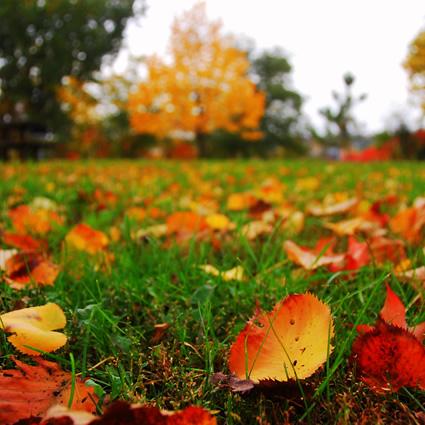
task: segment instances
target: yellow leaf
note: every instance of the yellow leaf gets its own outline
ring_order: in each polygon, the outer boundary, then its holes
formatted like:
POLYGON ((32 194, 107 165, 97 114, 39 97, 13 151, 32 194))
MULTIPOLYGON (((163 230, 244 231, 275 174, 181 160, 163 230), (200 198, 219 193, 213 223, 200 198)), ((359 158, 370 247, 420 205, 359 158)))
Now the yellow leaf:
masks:
POLYGON ((51 352, 56 350, 65 345, 67 338, 63 333, 53 331, 64 328, 66 321, 65 315, 60 307, 52 302, 42 306, 27 308, 6 313, 0 316, 0 326, 5 332, 13 334, 7 338, 17 349, 23 353, 33 355, 40 355, 40 353, 27 347, 28 346, 47 352, 51 352))
POLYGON ((330 308, 311 293, 299 295, 291 295, 278 303, 270 313, 259 313, 249 321, 231 348, 229 359, 229 370, 240 379, 249 379, 256 383, 262 380, 268 380, 287 381, 291 379, 303 379, 310 376, 323 365, 332 349, 330 341, 334 333, 330 308))

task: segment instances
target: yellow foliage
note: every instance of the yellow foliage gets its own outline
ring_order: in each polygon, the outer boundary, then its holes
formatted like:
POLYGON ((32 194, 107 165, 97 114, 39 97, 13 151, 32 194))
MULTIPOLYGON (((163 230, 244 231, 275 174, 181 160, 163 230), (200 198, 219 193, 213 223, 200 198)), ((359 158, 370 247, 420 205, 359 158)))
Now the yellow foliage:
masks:
POLYGON ((425 113, 425 30, 420 32, 410 45, 408 54, 404 64, 404 66, 408 73, 410 81, 410 87, 412 92, 418 95, 423 110, 425 113))
POLYGON ((262 135, 257 129, 264 112, 265 100, 264 94, 258 91, 254 83, 247 76, 249 65, 246 53, 234 47, 234 40, 230 37, 221 35, 221 22, 211 22, 207 20, 204 3, 200 3, 174 22, 169 48, 171 59, 169 63, 155 56, 148 58, 147 63, 148 76, 146 81, 139 85, 138 89, 130 95, 128 104, 131 126, 137 133, 149 133, 161 138, 172 137, 180 132, 187 132, 193 135, 207 134, 219 129, 237 133, 250 140, 258 140, 262 135))

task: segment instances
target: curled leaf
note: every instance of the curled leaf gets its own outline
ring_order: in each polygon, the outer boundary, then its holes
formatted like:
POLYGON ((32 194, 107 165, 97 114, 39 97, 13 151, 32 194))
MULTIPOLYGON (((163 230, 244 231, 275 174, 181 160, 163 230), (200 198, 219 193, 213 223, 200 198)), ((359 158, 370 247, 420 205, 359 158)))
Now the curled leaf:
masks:
POLYGON ((31 347, 41 351, 50 352, 54 351, 65 345, 67 338, 63 333, 53 331, 65 327, 66 321, 65 316, 61 308, 57 304, 51 303, 42 306, 26 308, 14 311, 0 315, 0 326, 5 332, 13 334, 7 338, 17 349, 23 353, 33 355, 39 355, 41 353, 30 348, 31 347))
POLYGON ((297 264, 308 270, 313 270, 325 265, 338 264, 342 262, 345 258, 345 254, 330 254, 318 252, 318 253, 315 252, 306 248, 301 247, 294 242, 290 240, 286 240, 283 245, 283 247, 289 258, 291 260, 297 264))

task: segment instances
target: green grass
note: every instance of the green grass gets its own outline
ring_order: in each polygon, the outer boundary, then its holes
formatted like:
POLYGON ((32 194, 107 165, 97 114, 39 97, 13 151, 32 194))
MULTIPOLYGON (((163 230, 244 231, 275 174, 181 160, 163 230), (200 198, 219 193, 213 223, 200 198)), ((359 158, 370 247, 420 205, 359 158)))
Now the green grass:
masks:
MULTIPOLYGON (((201 405, 215 413, 219 423, 233 424, 330 423, 415 423, 414 412, 424 411, 425 395, 417 390, 402 390, 398 394, 376 395, 356 379, 354 366, 349 362, 352 342, 356 335, 355 326, 360 323, 374 323, 386 297, 384 282, 388 282, 408 307, 408 320, 411 325, 425 320, 424 304, 411 302, 418 294, 412 286, 399 282, 391 273, 392 265, 363 267, 355 276, 344 273, 331 274, 323 268, 312 273, 296 271, 297 267, 287 260, 281 244, 291 235, 278 230, 253 242, 247 241, 237 230, 222 243, 221 250, 215 251, 209 242, 192 241, 181 247, 173 243, 164 248, 163 241, 152 238, 137 242, 130 237, 134 231, 152 224, 164 222, 165 218, 151 219, 139 224, 125 217, 124 210, 130 206, 147 204, 158 207, 166 213, 185 209, 186 198, 198 199, 202 193, 212 196, 220 203, 220 211, 228 215, 240 227, 249 220, 245 212, 228 212, 225 207, 228 193, 259 188, 262 182, 272 176, 285 184, 284 199, 302 210, 307 202, 313 199, 322 200, 328 193, 345 192, 373 201, 394 192, 409 204, 415 197, 425 195, 425 170, 421 163, 338 164, 309 161, 174 163, 104 161, 82 163, 7 164, 0 167, 0 227, 10 229, 7 209, 22 203, 29 203, 36 197, 48 197, 59 205, 66 220, 64 226, 57 226, 48 236, 51 251, 56 261, 64 266, 54 286, 15 291, 3 283, 0 288, 0 313, 12 310, 26 298, 30 307, 54 301, 63 308, 67 317, 66 335, 70 338, 66 347, 47 357, 59 361, 65 369, 90 378, 99 394, 131 401, 154 404, 166 409, 179 409, 191 404, 201 405), (287 294, 310 291, 330 305, 335 323, 334 349, 326 365, 311 378, 296 385, 284 385, 261 391, 257 389, 245 395, 236 394, 209 382, 214 372, 228 373, 227 358, 230 345, 253 313, 257 303, 267 311, 287 294), (120 230, 121 240, 111 243, 109 250, 115 258, 108 271, 95 269, 92 258, 83 253, 64 263, 63 238, 72 226, 79 222, 84 222, 107 233, 113 226, 120 230), (248 277, 246 282, 226 281, 202 272, 197 266, 210 263, 223 271, 241 264, 248 277), (99 210, 93 195, 95 188, 113 192, 118 196, 116 203, 99 210), (315 190, 296 191, 296 181, 309 176, 318 176, 321 185, 315 190), (163 338, 153 345, 154 326, 161 323, 171 324, 163 338)), ((317 219, 308 218, 304 229, 294 240, 311 246, 324 231, 317 219)), ((13 366, 10 357, 17 354, 2 332, 0 336, 0 364, 5 368, 13 366)), ((417 267, 423 263, 422 247, 409 247, 409 256, 417 267)))

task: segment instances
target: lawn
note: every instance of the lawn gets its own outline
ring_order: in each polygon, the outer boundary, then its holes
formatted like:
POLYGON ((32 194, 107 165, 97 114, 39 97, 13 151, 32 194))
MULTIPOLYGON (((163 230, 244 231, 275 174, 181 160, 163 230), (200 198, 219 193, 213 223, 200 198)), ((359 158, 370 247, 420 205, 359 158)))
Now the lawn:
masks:
MULTIPOLYGON (((411 206, 418 197, 425 196, 425 167, 419 163, 340 164, 311 161, 280 161, 140 162, 106 161, 27 164, 5 164, 0 167, 1 232, 25 235, 48 242, 45 251, 61 269, 53 285, 38 285, 33 281, 22 289, 14 289, 4 270, 0 293, 0 314, 14 310, 54 302, 64 310, 67 322, 64 332, 68 339, 65 346, 42 357, 59 363, 63 369, 88 380, 105 404, 115 399, 159 406, 163 409, 176 410, 195 404, 208 409, 220 423, 234 424, 329 423, 421 423, 425 415, 423 391, 411 387, 379 394, 361 380, 355 362, 350 359, 352 343, 357 335, 356 324, 374 324, 384 303, 387 282, 407 307, 407 322, 412 326, 425 320, 423 304, 424 286, 416 281, 407 282, 398 275, 404 256, 392 246, 377 260, 371 257, 366 264, 350 269, 331 270, 325 266, 306 270, 291 259, 283 247, 285 239, 312 248, 322 238, 336 234, 323 224, 374 213, 387 240, 398 240, 411 270, 424 264, 424 241, 421 226, 416 239, 388 225, 398 212, 411 206), (229 348, 258 307, 268 312, 288 294, 312 292, 330 307, 334 322, 333 351, 322 367, 310 377, 293 382, 258 386, 246 393, 239 393, 211 379, 216 372, 228 373, 229 348), (92 250, 66 242, 67 234, 81 222, 108 237, 107 245, 92 250), (358 199, 355 207, 335 215, 311 214, 311 201, 331 206, 353 198, 358 199), (222 273, 210 273, 199 266, 207 264, 223 272, 240 265, 245 276, 230 280, 222 273), (31 213, 41 213, 36 218, 15 216, 11 211, 28 204, 31 213), (203 227, 197 221, 218 213, 225 215, 203 227), (246 225, 255 221, 264 224, 260 231, 249 234, 246 225), (193 212, 185 218, 171 215, 180 211, 193 212), (39 223, 43 218, 48 224, 45 228, 39 223)), ((0 336, 0 364, 3 370, 14 368, 13 356, 30 363, 32 359, 16 350, 3 331, 0 336)), ((343 233, 335 236, 335 252, 346 252, 348 236, 343 233)), ((359 228, 353 231, 358 242, 369 241, 370 231, 359 228)), ((2 250, 12 246, 2 239, 2 250)))

